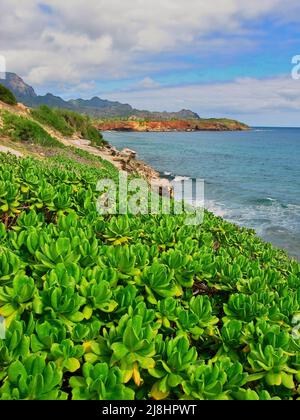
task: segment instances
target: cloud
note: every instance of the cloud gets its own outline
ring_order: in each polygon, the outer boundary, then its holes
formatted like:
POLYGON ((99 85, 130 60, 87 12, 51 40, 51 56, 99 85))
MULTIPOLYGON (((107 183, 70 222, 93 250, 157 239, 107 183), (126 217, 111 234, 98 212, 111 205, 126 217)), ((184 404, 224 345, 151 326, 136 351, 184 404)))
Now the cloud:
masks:
POLYGON ((196 84, 184 86, 172 87, 164 87, 152 89, 129 92, 120 92, 116 94, 110 94, 106 95, 108 99, 114 100, 118 100, 131 103, 134 107, 142 109, 148 108, 151 103, 151 110, 160 110, 175 111, 181 108, 190 108, 204 117, 221 116, 234 117, 238 117, 250 123, 256 120, 261 115, 264 115, 266 125, 269 120, 269 124, 280 123, 281 118, 284 122, 285 114, 291 113, 295 119, 293 124, 299 125, 300 93, 300 80, 296 81, 289 77, 282 76, 268 79, 241 78, 231 82, 224 83, 202 84, 196 84))
POLYGON ((155 65, 159 71, 160 65, 174 69, 178 64, 166 57, 171 54, 183 54, 187 50, 199 56, 209 51, 226 54, 231 48, 225 48, 227 36, 234 39, 235 48, 252 47, 248 36, 252 29, 250 24, 269 15, 275 21, 293 21, 300 8, 298 0, 285 0, 284 14, 281 0, 253 0, 249 3, 238 0, 216 0, 212 2, 205 0, 137 0, 118 1, 104 0, 63 0, 42 1, 30 0, 23 2, 16 0, 1 0, 0 53, 6 56, 9 69, 18 72, 33 84, 43 84, 51 82, 61 82, 67 84, 73 84, 90 79, 104 80, 125 77, 145 77, 155 65))
POLYGON ((139 89, 152 89, 157 88, 161 85, 159 83, 155 82, 152 78, 148 77, 145 77, 144 79, 138 82, 136 87, 139 89))

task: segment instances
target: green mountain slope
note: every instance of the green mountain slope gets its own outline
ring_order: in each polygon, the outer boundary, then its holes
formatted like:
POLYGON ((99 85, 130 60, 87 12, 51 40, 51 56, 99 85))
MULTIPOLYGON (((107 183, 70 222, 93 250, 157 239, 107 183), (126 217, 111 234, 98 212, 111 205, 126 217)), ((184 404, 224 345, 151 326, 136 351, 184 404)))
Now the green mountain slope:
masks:
POLYGON ((19 76, 14 73, 6 73, 6 79, 1 79, 0 83, 11 90, 15 95, 19 101, 30 107, 37 107, 41 105, 46 105, 53 108, 61 108, 68 109, 87 114, 96 117, 126 117, 135 116, 147 118, 155 118, 168 119, 172 118, 185 119, 197 119, 200 117, 195 113, 188 110, 184 110, 172 113, 164 112, 158 112, 154 113, 143 110, 136 110, 128 104, 124 104, 117 102, 105 100, 95 97, 89 100, 77 99, 66 101, 59 97, 55 96, 50 93, 43 96, 38 96, 32 87, 25 83, 19 76))

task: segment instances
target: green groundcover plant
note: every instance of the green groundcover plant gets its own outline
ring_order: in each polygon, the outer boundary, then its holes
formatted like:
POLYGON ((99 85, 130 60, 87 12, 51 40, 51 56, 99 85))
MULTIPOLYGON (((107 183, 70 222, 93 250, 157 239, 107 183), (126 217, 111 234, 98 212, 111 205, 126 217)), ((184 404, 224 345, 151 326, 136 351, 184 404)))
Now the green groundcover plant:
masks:
POLYGON ((99 216, 96 207, 96 184, 100 177, 116 177, 115 169, 106 164, 99 168, 84 165, 61 156, 38 161, 0 154, 0 315, 6 319, 6 336, 0 343, 0 400, 31 400, 62 399, 87 400, 146 399, 243 400, 300 399, 300 341, 297 334, 300 309, 300 266, 282 252, 263 242, 252 231, 239 228, 207 212, 201 226, 184 225, 184 215, 141 215, 99 216))

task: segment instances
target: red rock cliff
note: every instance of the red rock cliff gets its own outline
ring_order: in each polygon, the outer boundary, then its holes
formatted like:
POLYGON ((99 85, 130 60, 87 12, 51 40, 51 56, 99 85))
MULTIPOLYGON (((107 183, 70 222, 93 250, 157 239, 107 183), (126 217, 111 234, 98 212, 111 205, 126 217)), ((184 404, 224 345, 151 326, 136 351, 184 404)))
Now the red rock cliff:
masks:
POLYGON ((224 119, 220 120, 214 120, 216 119, 208 120, 200 119, 198 120, 173 120, 151 121, 120 120, 109 120, 100 122, 97 124, 97 128, 102 131, 127 131, 150 132, 186 131, 236 131, 249 130, 248 126, 237 121, 224 119))

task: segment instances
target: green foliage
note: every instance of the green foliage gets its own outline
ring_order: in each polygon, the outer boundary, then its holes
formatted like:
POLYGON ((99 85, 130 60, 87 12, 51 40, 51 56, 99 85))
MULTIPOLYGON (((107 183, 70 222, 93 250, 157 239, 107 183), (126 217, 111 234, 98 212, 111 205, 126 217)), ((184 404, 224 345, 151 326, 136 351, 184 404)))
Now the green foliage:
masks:
POLYGON ((158 335, 156 344, 160 351, 160 358, 157 362, 154 368, 150 368, 149 372, 151 376, 158 379, 152 387, 151 394, 152 397, 157 400, 165 399, 173 388, 175 389, 187 379, 189 378, 189 372, 197 360, 198 355, 195 347, 190 347, 189 340, 185 337, 178 336, 173 339, 166 338, 165 341, 162 335, 158 335))
POLYGON ((52 109, 45 105, 43 105, 38 108, 31 110, 31 114, 33 118, 39 121, 40 123, 45 124, 55 129, 65 136, 71 136, 74 132, 60 113, 53 109, 52 109))
POLYGON ((104 143, 102 135, 96 128, 91 125, 87 125, 86 129, 81 132, 81 135, 85 138, 91 141, 91 144, 94 146, 102 146, 104 143))
POLYGON ((67 399, 67 394, 59 390, 62 383, 62 372, 58 370, 53 362, 46 363, 45 356, 31 355, 23 363, 18 360, 12 363, 8 369, 7 380, 4 384, 1 391, 1 400, 63 400, 67 399))
POLYGON ((12 114, 5 112, 3 115, 3 120, 4 126, 2 130, 5 135, 7 135, 16 141, 23 142, 32 143, 47 147, 54 147, 61 148, 64 146, 58 140, 51 136, 37 123, 25 117, 12 114))
POLYGON ((9 105, 16 105, 17 103, 17 101, 13 93, 7 88, 1 84, 0 85, 0 101, 1 101, 9 105))
POLYGON ((89 161, 87 154, 72 152, 85 163, 67 157, 63 149, 60 155, 40 161, 0 154, 0 314, 6 320, 6 338, 0 341, 0 399, 82 399, 87 400, 146 399, 247 400, 300 399, 300 344, 295 335, 295 320, 300 311, 300 268, 297 262, 288 259, 284 253, 263 242, 250 231, 239 228, 207 212, 201 227, 185 226, 184 215, 99 216, 96 207, 98 179, 104 177, 116 178, 118 174, 111 165, 101 160, 89 161))
POLYGON ((134 391, 131 389, 124 386, 120 369, 115 367, 111 369, 106 363, 100 363, 93 366, 92 364, 86 363, 83 368, 83 377, 72 377, 70 380, 70 384, 72 388, 73 400, 134 400, 134 391))
POLYGON ((85 139, 90 140, 93 146, 103 146, 105 143, 103 139, 102 134, 92 125, 92 121, 88 116, 79 114, 73 111, 66 110, 60 109, 51 111, 59 118, 64 120, 66 125, 74 132, 79 133, 80 136, 85 139))
POLYGON ((195 368, 188 380, 183 383, 183 388, 185 392, 185 396, 189 399, 210 400, 225 400, 234 399, 234 394, 239 391, 246 381, 247 374, 243 372, 243 366, 239 363, 232 363, 227 357, 214 363, 203 364, 195 368))
POLYGON ((96 146, 102 146, 106 143, 103 138, 102 134, 93 125, 92 120, 88 116, 79 114, 73 111, 61 109, 56 109, 50 108, 45 105, 39 107, 31 110, 31 116, 37 121, 42 124, 44 124, 56 130, 66 137, 69 137, 75 134, 83 138, 91 141, 91 145, 96 146))

